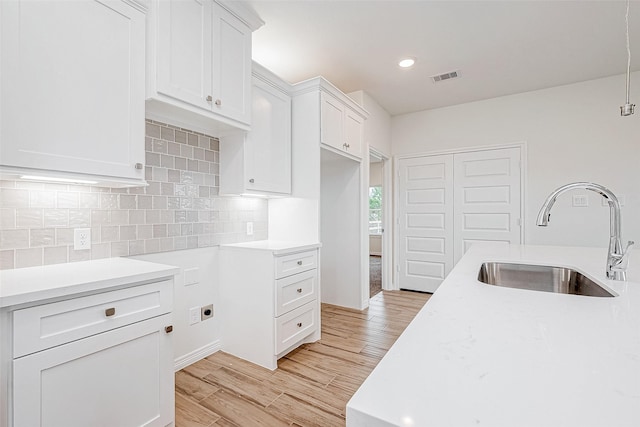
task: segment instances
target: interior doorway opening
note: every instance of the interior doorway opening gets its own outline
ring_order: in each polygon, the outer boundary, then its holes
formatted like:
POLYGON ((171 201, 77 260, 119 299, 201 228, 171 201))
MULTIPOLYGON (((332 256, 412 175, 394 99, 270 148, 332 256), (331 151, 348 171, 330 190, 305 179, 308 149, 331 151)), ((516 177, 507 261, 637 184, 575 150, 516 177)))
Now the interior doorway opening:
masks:
POLYGON ((384 178, 385 158, 381 155, 372 150, 369 157, 368 222, 369 260, 369 295, 371 299, 383 289, 384 252, 385 228, 385 218, 386 214, 385 203, 388 196, 385 191, 384 178))

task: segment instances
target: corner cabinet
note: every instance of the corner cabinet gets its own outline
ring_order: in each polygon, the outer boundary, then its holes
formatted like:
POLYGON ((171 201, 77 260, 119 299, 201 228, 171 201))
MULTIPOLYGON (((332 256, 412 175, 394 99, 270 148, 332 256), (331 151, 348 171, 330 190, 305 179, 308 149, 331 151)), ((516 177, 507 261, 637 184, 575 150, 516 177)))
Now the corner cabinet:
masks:
POLYGON ((251 121, 251 33, 263 23, 249 8, 239 9, 242 3, 207 0, 152 0, 149 13, 147 39, 147 117, 206 132, 231 129, 249 129, 251 121))
MULTIPOLYGON (((48 291, 43 276, 50 282, 60 282, 60 275, 87 277, 92 273, 90 261, 79 267, 37 267, 41 273, 35 270, 14 273, 14 278, 3 277, 3 281, 17 283, 28 288, 33 285, 44 294, 51 292, 47 299, 6 307, 0 310, 3 340, 2 368, 9 367, 10 378, 3 376, 3 391, 8 384, 9 407, 7 412, 9 419, 0 420, 2 426, 118 426, 125 427, 174 425, 174 367, 172 341, 173 275, 178 269, 151 263, 154 275, 128 276, 112 272, 105 275, 111 277, 99 283, 103 274, 97 269, 93 283, 101 287, 110 281, 114 283, 102 289, 85 290, 92 286, 68 279, 69 291, 59 293, 55 287, 48 291)), ((137 264, 108 261, 112 267, 132 271, 147 263, 133 261, 137 264)))
POLYGON ((268 196, 283 196, 291 193, 291 98, 289 94, 290 86, 262 67, 253 63, 252 110, 253 122, 250 132, 230 134, 220 138, 220 194, 248 194, 268 196))
POLYGON ((223 324, 222 350, 226 352, 272 370, 277 369, 277 360, 303 343, 314 342, 320 339, 320 312, 318 260, 319 244, 300 245, 266 241, 259 241, 230 245, 221 245, 220 250, 220 264, 221 272, 220 291, 221 303, 220 314, 223 324))
POLYGON ((0 171, 7 178, 23 175, 68 177, 89 176, 86 180, 144 186, 144 156, 145 8, 142 1, 130 0, 96 1, 16 1, 0 1, 0 88, 0 171))

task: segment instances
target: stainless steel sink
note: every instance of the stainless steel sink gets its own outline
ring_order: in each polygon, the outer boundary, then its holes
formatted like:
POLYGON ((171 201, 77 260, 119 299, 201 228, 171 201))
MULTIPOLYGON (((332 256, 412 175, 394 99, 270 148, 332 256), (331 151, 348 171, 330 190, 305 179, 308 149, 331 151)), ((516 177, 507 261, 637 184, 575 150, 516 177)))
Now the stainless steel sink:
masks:
POLYGON ((478 275, 478 281, 491 285, 521 289, 599 297, 611 297, 615 296, 598 284, 579 272, 570 268, 561 267, 495 262, 486 262, 481 265, 478 275))

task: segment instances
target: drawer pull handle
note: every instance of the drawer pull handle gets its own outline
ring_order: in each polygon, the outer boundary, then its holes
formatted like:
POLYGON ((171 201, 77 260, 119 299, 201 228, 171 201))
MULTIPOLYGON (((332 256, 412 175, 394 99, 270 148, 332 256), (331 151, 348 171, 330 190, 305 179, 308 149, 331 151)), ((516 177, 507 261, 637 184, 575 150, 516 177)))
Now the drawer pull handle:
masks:
POLYGON ((165 332, 167 333, 171 333, 173 330, 173 326, 171 325, 165 327, 165 332))
POLYGON ((301 266, 303 262, 302 261, 302 260, 298 261, 297 260, 297 265, 300 266, 301 266))
POLYGON ((105 313, 106 317, 110 317, 114 315, 115 315, 115 308, 111 307, 113 308, 107 308, 105 311, 105 313))
POLYGON ((298 288, 297 291, 297 293, 302 293, 302 288, 298 288))
POLYGON ((302 323, 300 322, 298 323, 297 324, 297 325, 299 328, 302 327, 302 323))

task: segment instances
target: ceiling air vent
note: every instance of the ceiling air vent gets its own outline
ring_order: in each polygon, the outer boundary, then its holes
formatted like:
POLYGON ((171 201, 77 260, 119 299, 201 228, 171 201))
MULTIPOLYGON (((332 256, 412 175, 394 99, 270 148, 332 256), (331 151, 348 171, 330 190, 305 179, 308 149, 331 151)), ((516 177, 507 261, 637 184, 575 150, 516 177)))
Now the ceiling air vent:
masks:
POLYGON ((431 80, 432 79, 434 83, 442 82, 443 81, 452 79, 460 77, 459 76, 459 71, 454 71, 446 73, 437 75, 435 75, 431 76, 431 80))

